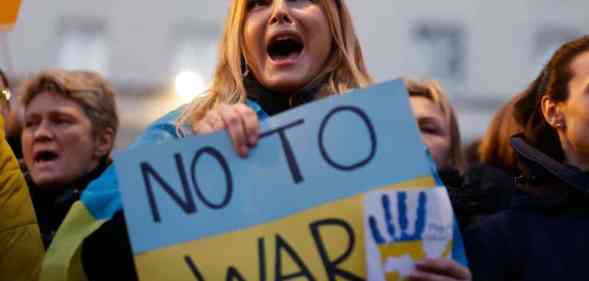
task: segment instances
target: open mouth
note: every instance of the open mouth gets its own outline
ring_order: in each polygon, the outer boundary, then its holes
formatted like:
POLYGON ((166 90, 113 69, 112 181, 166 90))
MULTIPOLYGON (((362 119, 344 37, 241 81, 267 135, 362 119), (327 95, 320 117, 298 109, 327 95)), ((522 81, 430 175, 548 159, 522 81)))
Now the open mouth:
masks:
POLYGON ((267 52, 269 56, 272 60, 277 62, 290 59, 294 59, 298 57, 302 53, 304 46, 301 39, 294 35, 275 36, 269 43, 267 48, 267 52))
POLYGON ((37 152, 34 158, 35 163, 43 163, 52 161, 57 159, 59 155, 56 153, 52 151, 41 151, 37 152))

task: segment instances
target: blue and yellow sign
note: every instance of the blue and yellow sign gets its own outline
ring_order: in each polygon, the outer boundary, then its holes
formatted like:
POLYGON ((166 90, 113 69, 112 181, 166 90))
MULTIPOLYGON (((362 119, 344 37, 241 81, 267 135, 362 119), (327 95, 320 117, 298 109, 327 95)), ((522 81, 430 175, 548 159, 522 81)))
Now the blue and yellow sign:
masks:
POLYGON ((415 259, 428 255, 447 256, 452 245, 452 212, 444 189, 438 188, 431 172, 431 164, 420 138, 402 81, 392 81, 344 95, 315 102, 261 122, 261 140, 245 160, 237 156, 225 132, 204 136, 194 136, 159 145, 149 145, 115 155, 115 162, 135 261, 140 280, 287 280, 299 278, 310 280, 364 280, 369 276, 392 276, 383 268, 390 259, 387 253, 393 251, 395 259, 406 259, 416 241, 421 252, 415 259), (429 237, 437 238, 436 243, 420 243, 429 237), (406 245, 398 249, 389 248, 401 241, 406 245))

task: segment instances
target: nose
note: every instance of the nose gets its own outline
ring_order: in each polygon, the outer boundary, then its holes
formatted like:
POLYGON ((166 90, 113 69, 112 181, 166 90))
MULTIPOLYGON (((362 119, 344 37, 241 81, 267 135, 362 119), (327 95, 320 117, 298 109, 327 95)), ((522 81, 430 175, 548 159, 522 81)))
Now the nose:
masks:
POLYGON ((272 14, 270 18, 270 24, 274 24, 287 23, 289 24, 293 22, 289 10, 290 8, 287 2, 289 2, 286 0, 274 0, 272 4, 273 6, 272 14))
POLYGON ((45 120, 38 125, 33 132, 33 137, 35 141, 48 141, 52 139, 53 139, 53 130, 45 120))

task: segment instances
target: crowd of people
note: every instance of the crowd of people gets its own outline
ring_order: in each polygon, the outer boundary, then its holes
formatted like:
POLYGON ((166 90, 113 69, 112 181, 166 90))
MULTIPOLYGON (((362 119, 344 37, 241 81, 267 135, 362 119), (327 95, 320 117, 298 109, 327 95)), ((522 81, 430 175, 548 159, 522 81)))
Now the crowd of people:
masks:
MULTIPOLYGON (((582 256, 589 251, 584 235, 589 232, 589 147, 589 36, 584 36, 561 46, 549 60, 539 76, 498 110, 483 137, 466 148, 462 145, 456 114, 439 82, 405 80, 411 106, 424 143, 437 167, 437 174, 446 186, 464 239, 469 266, 445 258, 429 258, 417 263, 408 280, 558 280, 585 279, 582 256)), ((4 74, 0 71, 1 109, 0 124, 4 124, 0 145, 0 280, 136 280, 137 276, 118 190, 117 178, 110 157, 119 125, 114 91, 106 80, 97 73, 86 71, 44 70, 23 82, 18 91, 18 102, 11 99, 13 88, 4 74), (83 219, 88 215, 101 218, 95 222, 83 219)), ((132 146, 137 146, 226 130, 237 155, 245 158, 256 145, 260 136, 259 121, 292 108, 372 84, 346 3, 340 0, 232 0, 219 48, 219 58, 208 93, 169 113, 149 126, 132 146)))

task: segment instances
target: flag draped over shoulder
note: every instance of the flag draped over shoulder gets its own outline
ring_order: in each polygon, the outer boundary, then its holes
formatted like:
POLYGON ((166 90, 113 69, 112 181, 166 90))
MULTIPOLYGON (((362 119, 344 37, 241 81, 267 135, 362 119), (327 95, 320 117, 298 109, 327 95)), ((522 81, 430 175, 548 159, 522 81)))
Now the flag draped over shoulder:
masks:
MULTIPOLYGON (((82 265, 82 244, 85 238, 89 236, 114 216, 117 211, 122 209, 122 204, 115 167, 112 163, 98 178, 91 182, 81 195, 81 199, 72 206, 68 214, 62 223, 47 252, 43 263, 40 281, 76 281, 87 280, 82 265)), ((191 131, 190 127, 181 127, 179 131, 176 126, 176 121, 185 107, 180 107, 164 116, 150 125, 138 139, 129 149, 150 143, 161 143, 173 139, 178 139, 180 131, 187 135, 191 131)))
POLYGON ((112 217, 116 211, 122 209, 114 166, 110 165, 104 172, 103 175, 89 185, 86 190, 82 193, 81 199, 73 205, 56 234, 46 254, 43 264, 40 279, 42 281, 76 281, 87 280, 82 265, 81 256, 82 244, 85 238, 91 234, 112 217))

